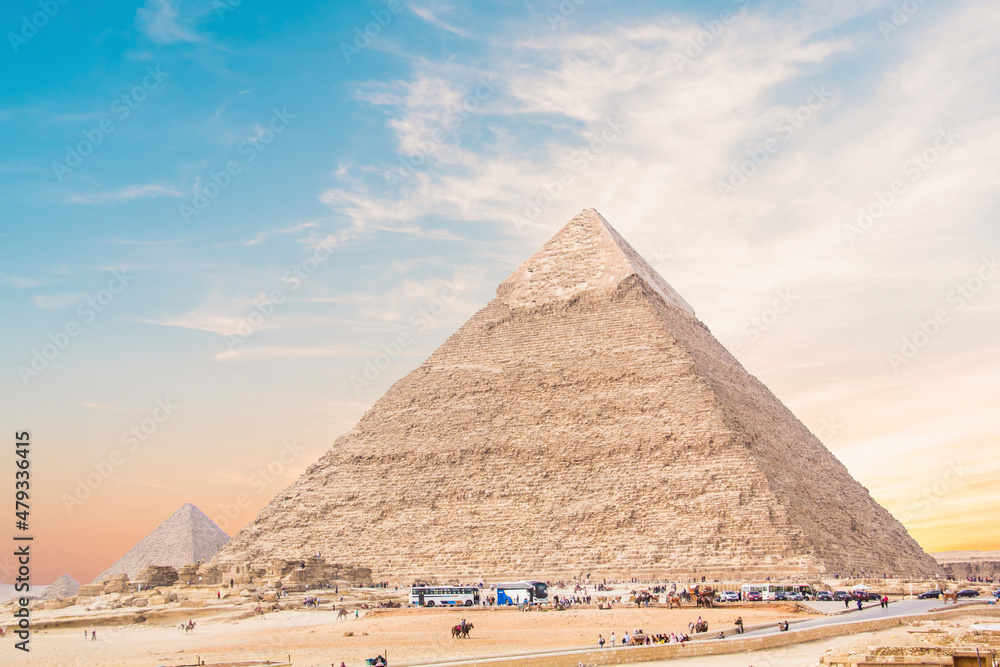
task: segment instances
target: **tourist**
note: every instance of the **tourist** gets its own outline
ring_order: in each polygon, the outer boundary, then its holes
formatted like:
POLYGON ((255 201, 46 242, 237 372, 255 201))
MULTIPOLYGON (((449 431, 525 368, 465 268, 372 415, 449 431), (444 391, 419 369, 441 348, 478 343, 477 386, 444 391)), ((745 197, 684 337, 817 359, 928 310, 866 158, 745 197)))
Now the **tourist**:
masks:
POLYGON ((845 605, 845 609, 849 609, 850 607, 850 599, 849 597, 845 597, 844 600, 845 605))
POLYGON ((602 635, 599 634, 599 641, 598 639, 599 648, 603 649, 603 648, 605 644, 605 640, 602 635))
POLYGON ((93 630, 91 635, 91 639, 92 641, 96 641, 96 630, 93 630))
POLYGON ((626 646, 630 645, 630 636, 627 630, 626 630, 623 636, 622 641, 622 646, 626 646))
POLYGON ((718 634, 717 639, 725 639, 725 635, 723 631, 720 631, 719 636, 718 634))
POLYGON ((615 647, 616 638, 615 634, 616 633, 612 632, 610 638, 610 643, 611 647, 615 647))
POLYGON ((859 597, 858 596, 857 603, 857 608, 860 612, 861 611, 863 607, 861 598, 859 597))
POLYGON ((743 622, 741 617, 738 617, 735 622, 735 625, 737 629, 737 633, 739 634, 743 634, 744 632, 743 622))

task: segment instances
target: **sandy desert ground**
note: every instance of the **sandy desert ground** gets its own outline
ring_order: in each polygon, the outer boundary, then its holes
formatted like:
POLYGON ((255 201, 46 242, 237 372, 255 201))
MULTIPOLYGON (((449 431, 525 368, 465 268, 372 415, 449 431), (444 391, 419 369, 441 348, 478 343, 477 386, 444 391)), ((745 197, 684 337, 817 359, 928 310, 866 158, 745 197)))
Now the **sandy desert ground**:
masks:
POLYGON ((687 631, 688 623, 701 615, 708 621, 713 635, 741 615, 746 625, 805 617, 784 604, 757 610, 728 608, 712 610, 645 608, 624 605, 607 611, 590 608, 525 613, 512 609, 463 609, 459 610, 403 609, 370 610, 362 618, 337 621, 335 611, 276 611, 262 618, 233 619, 231 613, 196 616, 197 627, 190 635, 179 632, 180 615, 171 621, 97 627, 97 640, 84 639, 85 625, 37 631, 33 636, 31 657, 13 655, 10 637, 0 641, 5 664, 58 665, 170 665, 193 664, 197 656, 207 662, 284 659, 290 654, 296 667, 346 663, 350 667, 364 665, 364 658, 387 652, 393 663, 491 655, 560 648, 595 646, 600 633, 608 640, 614 631, 619 641, 624 632, 640 628, 650 632, 687 631), (451 640, 449 629, 464 617, 475 626, 468 640, 451 640))
MULTIPOLYGON (((748 629, 759 623, 814 618, 810 612, 798 611, 793 604, 769 603, 727 605, 708 610, 688 606, 674 611, 660 607, 641 608, 623 604, 607 611, 588 606, 559 611, 520 612, 516 608, 398 609, 358 609, 359 618, 353 616, 358 605, 405 599, 405 590, 369 589, 346 590, 344 603, 333 592, 316 592, 325 602, 320 609, 302 609, 300 593, 283 600, 286 609, 252 617, 253 602, 236 598, 209 599, 205 607, 185 608, 178 602, 142 609, 127 607, 115 610, 89 611, 82 605, 34 611, 30 656, 14 650, 15 637, 0 638, 0 664, 54 666, 129 665, 172 666, 247 660, 291 660, 296 667, 338 665, 364 667, 364 659, 383 653, 394 664, 595 646, 600 633, 609 641, 613 631, 619 641, 626 630, 642 629, 650 633, 687 632, 688 624, 700 615, 709 621, 711 638, 741 615, 748 629), (449 629, 464 617, 475 625, 469 640, 452 640, 449 629), (348 619, 338 621, 331 602, 352 610, 348 619), (191 634, 180 631, 177 626, 192 617, 198 624, 191 634), (89 638, 92 630, 97 632, 96 641, 89 638), (141 614, 145 622, 133 622, 141 614)), ((982 607, 948 623, 939 623, 934 633, 903 629, 843 637, 777 649, 759 655, 743 654, 671 662, 692 667, 815 665, 827 649, 857 651, 881 643, 935 641, 959 633, 981 616, 997 623, 996 607, 987 612, 982 607)), ((9 606, 0 615, 0 624, 11 627, 9 606)))

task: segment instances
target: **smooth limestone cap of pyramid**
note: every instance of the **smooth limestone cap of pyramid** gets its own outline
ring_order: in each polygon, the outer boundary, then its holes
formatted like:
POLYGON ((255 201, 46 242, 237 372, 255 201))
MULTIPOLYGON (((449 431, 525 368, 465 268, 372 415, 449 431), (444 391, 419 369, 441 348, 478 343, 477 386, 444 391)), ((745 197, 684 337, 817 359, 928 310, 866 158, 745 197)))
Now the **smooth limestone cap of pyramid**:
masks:
POLYGON ((533 308, 550 302, 567 300, 577 294, 597 290, 612 290, 628 277, 637 276, 651 289, 663 297, 666 302, 694 316, 694 310, 678 292, 593 208, 583 210, 554 235, 544 246, 521 265, 497 288, 497 295, 513 308, 533 308))

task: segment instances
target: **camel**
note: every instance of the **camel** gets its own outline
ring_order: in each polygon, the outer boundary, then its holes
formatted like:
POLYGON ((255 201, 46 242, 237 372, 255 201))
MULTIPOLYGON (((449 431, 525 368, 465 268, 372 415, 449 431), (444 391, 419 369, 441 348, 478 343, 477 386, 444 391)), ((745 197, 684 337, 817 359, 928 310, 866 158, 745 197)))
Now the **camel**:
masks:
POLYGON ((950 599, 953 603, 957 605, 958 599, 957 593, 947 592, 943 592, 942 596, 945 606, 950 599))
POLYGON ((343 619, 346 620, 348 616, 348 611, 343 608, 339 610, 336 620, 339 621, 343 619))
POLYGON ((461 639, 469 638, 469 632, 475 627, 471 622, 463 624, 456 625, 451 628, 451 634, 453 639, 458 638, 463 638, 461 639))
POLYGON ((696 633, 704 633, 708 631, 708 622, 703 620, 699 622, 693 622, 689 623, 689 631, 696 633))
POLYGON ((668 609, 672 609, 675 607, 679 609, 681 608, 681 597, 675 594, 665 597, 668 605, 668 609))

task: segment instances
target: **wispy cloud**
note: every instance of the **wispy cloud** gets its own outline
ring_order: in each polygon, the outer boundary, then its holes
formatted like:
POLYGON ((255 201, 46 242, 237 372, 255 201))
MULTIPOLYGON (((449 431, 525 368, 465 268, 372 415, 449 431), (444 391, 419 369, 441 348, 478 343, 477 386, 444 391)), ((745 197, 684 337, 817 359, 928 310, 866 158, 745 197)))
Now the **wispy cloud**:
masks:
POLYGON ((293 235, 303 230, 316 228, 318 225, 318 221, 310 221, 285 227, 269 230, 263 230, 250 239, 243 242, 242 245, 247 246, 251 246, 258 245, 276 236, 287 235, 293 235))
POLYGON ((364 354, 365 350, 347 346, 332 345, 319 347, 299 346, 293 346, 285 347, 256 345, 238 349, 221 351, 213 357, 217 361, 227 361, 263 358, 277 358, 310 359, 330 357, 343 357, 356 358, 364 354))
POLYGON ((181 41, 186 42, 196 42, 201 41, 201 37, 181 20, 177 8, 168 0, 147 0, 146 4, 138 9, 136 13, 136 26, 151 39, 158 43, 167 44, 181 41))
POLYGON ((33 301, 37 307, 48 312, 56 312, 76 306, 82 302, 88 295, 81 293, 53 293, 33 296, 33 301))
POLYGON ((437 15, 441 10, 436 8, 433 10, 428 7, 422 7, 411 3, 409 6, 412 12, 425 21, 448 32, 467 39, 470 38, 470 34, 465 31, 447 23, 437 15))
POLYGON ((132 185, 113 191, 94 193, 86 193, 71 195, 68 200, 74 203, 91 204, 114 204, 137 199, 165 197, 183 197, 182 193, 174 189, 155 184, 148 184, 144 185, 132 185))
POLYGON ((44 285, 45 281, 39 279, 14 276, 4 277, 3 281, 19 289, 23 289, 37 286, 44 285))

